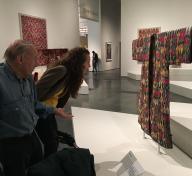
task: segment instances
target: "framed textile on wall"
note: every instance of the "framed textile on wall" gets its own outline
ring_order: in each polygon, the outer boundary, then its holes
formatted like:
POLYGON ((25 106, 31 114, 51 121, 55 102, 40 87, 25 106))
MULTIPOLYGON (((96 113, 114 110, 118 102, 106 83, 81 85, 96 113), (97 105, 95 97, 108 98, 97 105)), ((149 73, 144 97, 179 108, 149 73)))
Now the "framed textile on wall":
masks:
POLYGON ((24 14, 20 14, 19 12, 20 25, 21 37, 24 41, 25 40, 32 42, 35 45, 37 49, 46 49, 47 47, 47 36, 46 23, 46 19, 30 16, 24 14))
POLYGON ((161 28, 159 27, 155 27, 153 28, 148 28, 138 29, 138 38, 144 38, 149 37, 154 34, 157 34, 161 32, 161 28))
POLYGON ((88 48, 88 34, 84 35, 85 36, 81 35, 80 36, 80 46, 86 48, 88 48))
POLYGON ((106 42, 106 47, 105 45, 106 49, 106 62, 108 62, 112 61, 112 43, 110 42, 106 42))

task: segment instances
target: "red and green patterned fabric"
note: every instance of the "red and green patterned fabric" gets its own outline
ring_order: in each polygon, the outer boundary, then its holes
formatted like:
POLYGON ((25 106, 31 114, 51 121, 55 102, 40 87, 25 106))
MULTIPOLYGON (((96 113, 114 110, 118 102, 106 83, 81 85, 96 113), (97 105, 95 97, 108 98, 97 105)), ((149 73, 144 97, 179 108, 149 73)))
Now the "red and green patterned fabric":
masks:
POLYGON ((155 35, 154 40, 151 40, 150 47, 146 46, 151 49, 149 52, 148 59, 143 59, 142 72, 141 76, 140 89, 138 108, 139 108, 139 118, 138 120, 143 130, 152 137, 152 139, 159 143, 162 146, 166 148, 172 148, 172 140, 170 128, 170 110, 169 103, 170 105, 169 84, 169 65, 179 65, 182 63, 191 63, 191 29, 186 28, 175 31, 166 32, 155 35))
POLYGON ((150 44, 150 37, 146 38, 141 38, 134 40, 133 39, 132 46, 132 56, 133 60, 141 61, 148 60, 149 56, 150 44))

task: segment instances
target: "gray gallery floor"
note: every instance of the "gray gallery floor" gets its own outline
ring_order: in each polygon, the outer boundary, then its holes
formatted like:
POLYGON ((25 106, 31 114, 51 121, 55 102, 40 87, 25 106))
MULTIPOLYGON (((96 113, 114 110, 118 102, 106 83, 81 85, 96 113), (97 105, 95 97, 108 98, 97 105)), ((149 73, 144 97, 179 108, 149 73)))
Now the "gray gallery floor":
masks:
MULTIPOLYGON (((89 108, 103 110, 118 112, 128 113, 133 114, 137 114, 137 106, 139 86, 139 81, 120 76, 120 71, 118 68, 117 70, 113 70, 101 72, 96 73, 90 72, 85 77, 85 81, 89 84, 91 88, 88 95, 79 95, 78 98, 69 100, 69 104, 72 106, 89 108)), ((171 101, 190 103, 192 103, 192 99, 190 99, 174 94, 171 93, 171 101)), ((73 134, 72 126, 72 122, 68 121, 65 127, 65 131, 69 132, 69 133, 73 134)))

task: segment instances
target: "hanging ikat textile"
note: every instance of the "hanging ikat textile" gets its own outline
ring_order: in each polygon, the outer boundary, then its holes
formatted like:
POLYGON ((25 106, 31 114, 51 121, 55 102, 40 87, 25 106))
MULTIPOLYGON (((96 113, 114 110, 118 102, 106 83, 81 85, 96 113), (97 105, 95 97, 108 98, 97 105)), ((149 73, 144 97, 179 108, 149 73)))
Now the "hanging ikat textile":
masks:
POLYGON ((47 37, 46 24, 46 20, 44 19, 30 16, 21 14, 19 14, 20 16, 21 30, 21 34, 23 39, 31 42, 35 45, 37 49, 46 49, 47 47, 47 37))
POLYGON ((142 38, 134 40, 133 39, 132 48, 132 54, 133 60, 142 61, 148 60, 149 59, 149 55, 150 41, 150 37, 146 38, 142 38))
POLYGON ((138 29, 138 37, 141 38, 151 37, 153 34, 159 34, 161 30, 161 28, 159 27, 155 27, 153 28, 148 28, 138 29))
MULTIPOLYGON (((138 120, 140 124, 142 129, 148 134, 157 142, 162 146, 166 148, 172 148, 172 139, 170 129, 170 110, 169 105, 170 101, 169 94, 169 65, 178 65, 182 63, 191 63, 191 29, 186 28, 175 31, 167 32, 156 35, 151 38, 150 47, 147 45, 148 50, 144 50, 148 52, 148 59, 143 59, 142 72, 141 77, 140 88, 139 101, 138 105, 139 109, 139 118, 138 120)), ((138 51, 133 48, 133 52, 138 51)), ((133 53, 133 57, 138 54, 133 53)), ((142 49, 140 51, 143 55, 142 49)), ((132 46, 136 46, 135 44, 132 46)))
POLYGON ((47 65, 48 61, 48 58, 43 55, 41 51, 41 49, 46 49, 47 47, 47 35, 46 24, 46 20, 41 18, 34 17, 22 14, 19 14, 20 22, 21 38, 24 40, 29 41, 34 44, 38 51, 39 56, 37 62, 38 64, 36 65, 47 65))

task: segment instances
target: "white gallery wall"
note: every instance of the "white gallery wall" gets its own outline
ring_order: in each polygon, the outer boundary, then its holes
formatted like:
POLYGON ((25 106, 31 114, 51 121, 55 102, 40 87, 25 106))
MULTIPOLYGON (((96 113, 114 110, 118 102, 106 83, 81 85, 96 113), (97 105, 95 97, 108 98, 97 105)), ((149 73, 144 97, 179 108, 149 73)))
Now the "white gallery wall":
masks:
MULTIPOLYGON (((90 52, 91 60, 92 58, 92 51, 95 51, 98 55, 99 58, 101 58, 101 44, 100 46, 101 41, 101 37, 100 22, 90 21, 92 20, 87 20, 88 30, 88 48, 90 52)), ((102 65, 100 65, 99 69, 101 72, 102 68, 102 65)), ((90 70, 92 70, 92 65, 91 63, 91 67, 90 70)), ((92 63, 92 61, 90 62, 92 63)))
MULTIPOLYGON (((94 21, 86 19, 80 18, 80 23, 86 26, 87 26, 88 30, 88 49, 90 52, 91 60, 90 65, 91 63, 91 66, 89 70, 92 71, 92 51, 95 51, 98 55, 100 59, 101 57, 101 28, 100 21, 94 21)), ((100 65, 99 69, 101 72, 102 68, 102 65, 100 65)))
POLYGON ((120 11, 121 9, 120 0, 101 0, 101 56, 102 60, 103 70, 108 70, 115 69, 120 67, 120 50, 121 32, 121 16, 120 18, 121 13, 120 11), (106 50, 105 46, 106 42, 111 42, 112 44, 112 61, 110 62, 106 62, 106 50))
MULTIPOLYGON (((139 64, 135 61, 132 60, 132 40, 138 37, 137 33, 138 29, 143 28, 157 27, 161 27, 161 32, 179 29, 179 28, 192 26, 192 12, 191 14, 192 1, 190 0, 132 0, 121 0, 121 50, 121 76, 127 76, 127 72, 134 73, 140 73, 141 69, 141 64, 139 64)), ((186 67, 191 67, 190 65, 186 67)))
POLYGON ((20 33, 19 18, 18 13, 21 13, 37 17, 46 19, 47 28, 48 48, 72 48, 80 45, 79 28, 78 2, 77 0, 0 0, 0 57, 0 61, 2 61, 1 57, 2 58, 4 51, 11 42, 16 39, 20 39, 20 33))

